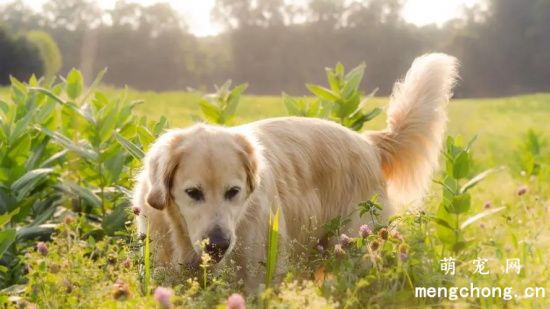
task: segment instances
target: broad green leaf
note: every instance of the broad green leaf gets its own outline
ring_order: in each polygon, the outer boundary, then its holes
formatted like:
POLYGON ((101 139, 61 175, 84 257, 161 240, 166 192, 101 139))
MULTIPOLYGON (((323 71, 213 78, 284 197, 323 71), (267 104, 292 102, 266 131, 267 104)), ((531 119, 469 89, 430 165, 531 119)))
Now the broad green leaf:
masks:
POLYGON ((135 158, 139 160, 143 159, 145 155, 144 151, 137 146, 133 143, 123 137, 119 134, 115 132, 115 136, 118 142, 135 158))
POLYGON ((362 63, 362 64, 358 66, 348 73, 345 78, 345 83, 344 88, 342 92, 342 96, 345 98, 349 96, 355 91, 357 91, 359 87, 364 75, 364 71, 366 67, 366 63, 362 63))
POLYGON ((36 226, 26 226, 21 228, 17 230, 16 237, 17 241, 22 241, 26 240, 39 239, 44 240, 48 239, 55 230, 57 224, 43 224, 36 226))
POLYGON ((66 148, 78 154, 82 157, 91 160, 97 160, 97 154, 91 149, 83 145, 79 145, 74 143, 68 138, 62 134, 58 132, 53 132, 48 129, 43 127, 39 127, 38 129, 48 135, 58 143, 62 145, 66 148))
POLYGON ((1 229, 4 225, 10 221, 12 217, 16 215, 20 210, 19 208, 15 208, 14 210, 8 213, 3 213, 5 214, 0 215, 0 227, 1 229))
POLYGON ((306 86, 310 92, 320 98, 332 101, 337 101, 339 98, 339 96, 330 90, 321 86, 316 85, 312 84, 306 84, 306 86))
POLYGON ((199 105, 203 114, 207 121, 211 123, 215 123, 219 124, 219 120, 221 119, 221 112, 218 107, 212 104, 212 103, 205 99, 204 99, 199 102, 199 105))
POLYGON ((284 93, 283 94, 283 101, 287 110, 288 114, 295 116, 301 115, 301 113, 297 105, 297 101, 293 98, 284 93))
POLYGON ((8 248, 12 245, 16 238, 16 233, 15 229, 8 229, 6 230, 0 231, 0 258, 1 258, 8 248))
POLYGON ((113 211, 107 215, 102 223, 102 227, 107 235, 111 235, 111 236, 115 234, 115 232, 119 231, 125 228, 125 223, 129 218, 129 214, 127 211, 128 205, 123 204, 119 204, 113 211))
POLYGON ((470 203, 471 196, 467 193, 463 193, 465 194, 461 194, 453 196, 451 201, 447 208, 447 209, 450 213, 457 214, 465 213, 470 209, 471 201, 470 203))
POLYGON ((461 151, 458 155, 453 162, 453 177, 457 179, 461 179, 467 177, 469 172, 470 165, 470 161, 469 154, 465 151, 461 151))
POLYGON ((82 92, 83 86, 83 79, 82 75, 79 70, 73 69, 72 69, 67 76, 66 81, 66 92, 70 99, 74 100, 79 97, 82 92))
POLYGON ((64 185, 73 193, 80 197, 95 207, 101 207, 101 201, 99 197, 91 191, 88 189, 71 182, 66 182, 64 185))
POLYGON ((16 192, 16 196, 18 200, 19 200, 26 196, 30 192, 43 180, 54 170, 50 168, 40 168, 42 169, 37 169, 29 171, 24 175, 11 184, 11 190, 16 192))

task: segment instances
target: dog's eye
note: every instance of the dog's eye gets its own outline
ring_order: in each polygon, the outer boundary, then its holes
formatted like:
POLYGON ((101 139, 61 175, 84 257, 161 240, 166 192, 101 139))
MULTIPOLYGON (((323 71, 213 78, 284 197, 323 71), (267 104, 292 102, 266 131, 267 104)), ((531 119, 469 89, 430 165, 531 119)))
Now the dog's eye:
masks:
POLYGON ((236 186, 233 187, 229 189, 225 192, 225 198, 226 200, 230 200, 234 197, 240 192, 240 188, 236 186))
POLYGON ((204 196, 202 192, 199 188, 189 188, 185 190, 186 194, 191 198, 196 201, 200 201, 204 200, 204 196))

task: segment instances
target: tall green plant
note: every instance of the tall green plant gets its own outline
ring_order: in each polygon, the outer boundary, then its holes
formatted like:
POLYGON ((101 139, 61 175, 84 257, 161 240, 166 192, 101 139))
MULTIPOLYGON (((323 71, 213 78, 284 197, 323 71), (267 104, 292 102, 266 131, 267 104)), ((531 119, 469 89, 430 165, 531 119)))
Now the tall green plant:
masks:
POLYGON ((283 99, 289 115, 310 117, 329 118, 345 126, 357 131, 361 130, 364 124, 380 114, 381 108, 375 108, 367 112, 364 111, 368 99, 373 96, 376 90, 365 97, 360 88, 363 78, 366 65, 362 64, 356 67, 346 74, 344 64, 338 63, 335 68, 326 68, 326 72, 329 88, 313 84, 305 84, 309 91, 316 97, 314 101, 307 101, 307 99, 296 99, 283 94, 283 99))
POLYGON ((165 119, 155 125, 148 123, 145 118, 138 119, 133 113, 134 108, 141 101, 128 101, 125 93, 116 98, 108 98, 103 92, 93 90, 99 83, 105 71, 101 72, 90 88, 85 91, 83 78, 79 71, 72 70, 61 86, 52 90, 36 87, 32 91, 45 94, 58 104, 60 111, 60 118, 55 127, 37 126, 37 129, 45 134, 68 152, 64 163, 67 168, 61 171, 63 182, 60 188, 74 197, 71 204, 74 211, 84 213, 91 219, 102 224, 89 230, 92 235, 112 234, 123 228, 128 216, 126 210, 128 204, 127 193, 134 170, 138 163, 134 160, 143 158, 143 149, 159 135, 166 124, 165 119))
MULTIPOLYGON (((59 182, 58 174, 53 167, 64 157, 65 153, 49 143, 50 137, 34 129, 34 125, 40 123, 47 127, 55 124, 55 102, 44 95, 30 92, 28 86, 13 78, 10 93, 10 102, 0 101, 0 225, 3 229, 0 233, 0 288, 21 282, 23 273, 23 264, 20 257, 26 247, 32 244, 32 239, 47 239, 53 230, 52 226, 45 224, 53 215, 57 207, 61 203, 61 198, 54 188, 59 182)), ((37 86, 40 82, 33 76, 29 81, 29 85, 37 86)))
POLYGON ((231 89, 231 81, 227 80, 221 87, 216 87, 216 93, 206 95, 199 101, 199 105, 202 115, 202 117, 195 115, 191 116, 197 121, 203 121, 220 125, 231 124, 235 117, 238 104, 241 96, 248 86, 247 84, 240 84, 231 89))
POLYGON ((489 175, 502 169, 503 168, 495 168, 487 170, 473 177, 469 177, 472 171, 473 161, 471 157, 471 147, 475 140, 475 138, 470 141, 466 146, 462 146, 458 141, 449 136, 446 141, 446 147, 444 152, 445 164, 443 179, 435 182, 440 184, 442 188, 442 200, 438 209, 437 214, 433 219, 438 226, 437 230, 439 238, 443 244, 454 252, 458 252, 465 248, 471 241, 466 239, 464 233, 465 228, 477 221, 487 216, 498 212, 504 209, 504 207, 489 209, 468 218, 464 220, 463 218, 471 213, 471 197, 468 191, 489 175))

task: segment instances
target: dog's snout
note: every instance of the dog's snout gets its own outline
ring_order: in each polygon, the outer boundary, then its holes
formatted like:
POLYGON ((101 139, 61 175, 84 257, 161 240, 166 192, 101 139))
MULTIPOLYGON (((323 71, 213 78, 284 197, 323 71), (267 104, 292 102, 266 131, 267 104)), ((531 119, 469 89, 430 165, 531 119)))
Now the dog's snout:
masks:
POLYGON ((212 258, 216 263, 220 261, 230 246, 230 241, 231 241, 230 237, 225 234, 219 226, 218 226, 211 230, 206 237, 210 240, 204 249, 212 258))

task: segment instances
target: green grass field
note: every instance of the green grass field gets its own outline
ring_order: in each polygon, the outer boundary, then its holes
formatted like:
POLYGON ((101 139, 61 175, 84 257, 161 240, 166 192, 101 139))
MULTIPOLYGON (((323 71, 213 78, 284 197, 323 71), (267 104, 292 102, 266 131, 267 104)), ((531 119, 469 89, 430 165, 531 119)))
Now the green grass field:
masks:
MULTIPOLYGON (((488 209, 504 207, 503 211, 477 221, 465 230, 465 237, 469 242, 468 247, 457 253, 446 251, 437 240, 435 223, 426 223, 424 216, 415 212, 405 216, 399 228, 404 237, 403 245, 384 244, 381 251, 394 256, 397 245, 407 251, 407 259, 397 262, 390 257, 388 263, 360 278, 355 276, 363 264, 354 264, 358 260, 329 257, 326 265, 337 265, 340 273, 326 274, 326 281, 318 288, 309 283, 295 285, 294 279, 318 281, 317 264, 299 264, 289 267, 291 274, 280 287, 263 295, 273 304, 286 304, 280 308, 307 308, 332 301, 345 308, 380 307, 422 307, 436 304, 448 307, 547 307, 550 303, 550 295, 536 298, 528 297, 519 292, 531 287, 544 287, 550 294, 550 226, 547 222, 550 209, 550 147, 547 142, 550 135, 550 94, 535 94, 506 98, 453 100, 449 106, 448 134, 454 136, 461 135, 466 142, 477 135, 473 149, 474 173, 493 167, 504 166, 504 170, 488 177, 471 191, 471 208, 462 220, 488 209), (415 298, 413 283, 428 286, 468 286, 471 282, 478 286, 513 288, 516 294, 513 300, 504 300, 497 298, 460 298, 456 301, 445 298, 415 298), (529 129, 533 129, 547 143, 542 145, 539 161, 547 169, 537 177, 524 174, 518 160, 529 129), (457 276, 444 276, 439 268, 439 259, 451 255, 457 257, 457 276), (503 274, 505 259, 521 258, 522 274, 503 274), (471 260, 486 257, 491 273, 487 275, 474 274, 471 260), (526 193, 517 194, 520 187, 526 187, 526 193)), ((39 285, 41 294, 31 301, 49 308, 78 306, 88 308, 153 307, 157 305, 150 296, 140 294, 136 267, 120 266, 132 249, 117 244, 87 242, 73 243, 70 236, 77 223, 65 225, 50 248, 47 258, 35 252, 30 253, 30 283, 25 287, 23 295, 30 295, 39 285), (112 285, 117 278, 125 282, 130 293, 126 303, 119 302, 112 285), (90 259, 86 250, 97 246, 108 253, 108 258, 90 259), (59 293, 71 294, 70 301, 57 299, 59 293)), ((191 114, 199 114, 199 94, 180 92, 143 92, 128 90, 128 98, 145 100, 137 109, 137 113, 154 120, 164 116, 169 120, 171 128, 192 125, 191 114)), ((235 291, 232 285, 222 279, 214 280, 208 288, 201 289, 197 281, 186 281, 181 279, 174 287, 177 296, 173 302, 184 307, 209 308, 224 303, 227 296, 235 291)), ((237 111, 236 124, 287 114, 281 96, 243 96, 237 111)), ((434 183, 423 206, 428 215, 434 214, 441 201, 441 186, 434 183)), ((384 129, 385 124, 384 113, 365 125, 366 130, 384 129)), ((372 98, 369 107, 385 107, 388 98, 372 98)), ((107 88, 104 90, 110 98, 122 95, 122 90, 107 88)), ((8 101, 9 92, 4 88, 0 88, 0 100, 8 101)), ((262 307, 258 298, 248 297, 252 307, 262 307)), ((161 277, 156 283, 168 285, 161 277)))
MULTIPOLYGON (((488 99, 463 99, 453 100, 448 107, 449 117, 448 134, 455 135, 462 135, 466 140, 477 134, 476 157, 484 164, 504 164, 513 158, 513 149, 520 142, 527 129, 531 128, 539 132, 550 133, 550 94, 536 94, 515 97, 488 99)), ((180 127, 192 124, 191 114, 199 114, 198 103, 200 95, 195 93, 175 92, 168 92, 162 93, 129 91, 128 95, 129 99, 142 99, 145 103, 138 106, 137 111, 141 114, 153 119, 164 116, 169 120, 171 127, 180 127)), ((237 110, 237 123, 245 123, 269 117, 285 116, 287 113, 280 96, 245 96, 241 101, 237 110)), ((366 130, 377 130, 385 127, 385 115, 383 114, 365 125, 366 130)), ((370 101, 370 106, 386 106, 389 99, 376 97, 370 101)))

